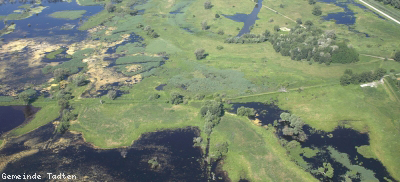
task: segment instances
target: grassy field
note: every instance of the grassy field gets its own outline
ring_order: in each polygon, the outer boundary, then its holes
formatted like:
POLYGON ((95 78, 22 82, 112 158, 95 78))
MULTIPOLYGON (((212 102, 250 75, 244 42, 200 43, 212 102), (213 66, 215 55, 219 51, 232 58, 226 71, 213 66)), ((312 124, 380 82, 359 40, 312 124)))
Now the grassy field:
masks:
MULTIPOLYGON (((381 11, 395 19, 399 21, 400 19, 400 11, 389 4, 385 5, 383 3, 373 0, 363 0, 367 3, 381 11)), ((374 10, 372 9, 371 9, 372 11, 374 10)), ((392 20, 387 20, 390 21, 392 20)))
POLYGON ((55 12, 49 15, 50 16, 54 18, 58 18, 65 19, 74 20, 82 17, 86 12, 86 10, 71 10, 67 11, 61 11, 55 12))
POLYGON ((252 181, 317 181, 309 174, 304 172, 301 168, 291 161, 284 148, 281 147, 273 131, 274 130, 266 130, 261 127, 256 126, 244 117, 238 117, 227 113, 222 119, 219 125, 214 130, 211 136, 210 151, 212 154, 215 144, 222 142, 228 142, 229 146, 228 153, 223 162, 223 169, 227 171, 231 180, 234 181, 238 181, 242 178, 252 181))
POLYGON ((42 107, 40 111, 36 113, 34 119, 25 125, 12 131, 11 134, 11 135, 15 136, 19 136, 27 133, 54 120, 59 117, 59 113, 58 112, 60 108, 55 103, 53 104, 46 104, 46 106, 42 107))
MULTIPOLYGON (((70 102, 79 118, 71 123, 71 130, 81 132, 86 141, 100 148, 111 148, 129 146, 144 133, 170 128, 180 128, 188 126, 197 126, 202 130, 204 121, 197 115, 200 109, 201 101, 190 101, 188 105, 173 105, 165 103, 173 91, 191 97, 203 91, 208 99, 213 99, 215 93, 225 95, 224 100, 230 99, 235 102, 266 101, 277 98, 279 106, 303 118, 306 123, 317 129, 331 131, 346 120, 348 126, 363 132, 368 132, 370 137, 370 146, 358 149, 362 155, 378 158, 396 179, 400 179, 400 175, 396 169, 400 169, 400 145, 396 136, 400 131, 399 103, 392 101, 383 86, 376 88, 361 88, 357 85, 339 86, 339 79, 347 68, 356 73, 380 68, 400 70, 400 63, 360 55, 360 62, 349 64, 332 64, 328 66, 316 63, 310 64, 305 61, 294 61, 277 53, 269 42, 257 44, 223 44, 225 39, 238 33, 243 24, 221 17, 215 19, 215 14, 232 15, 236 13, 250 13, 255 4, 250 0, 231 1, 213 1, 213 8, 206 10, 202 1, 176 0, 150 1, 146 4, 137 8, 145 8, 145 14, 138 16, 122 15, 103 11, 93 16, 79 28, 84 31, 100 24, 118 27, 109 34, 105 35, 106 30, 97 32, 95 36, 104 41, 108 41, 120 38, 120 34, 127 34, 134 32, 143 37, 146 45, 145 53, 152 54, 164 51, 171 55, 162 67, 155 69, 154 74, 145 76, 143 80, 132 87, 123 87, 130 92, 114 100, 106 98, 80 99, 79 95, 84 91, 85 87, 76 88, 73 94, 75 98, 70 102), (203 83, 217 83, 214 78, 220 78, 219 82, 228 85, 227 89, 220 90, 218 85, 196 84, 198 90, 192 89, 183 90, 178 85, 172 85, 173 81, 192 80, 197 83, 207 80, 203 83), (149 37, 146 32, 136 27, 138 23, 151 26, 161 37, 154 39, 149 37), (196 60, 194 50, 202 47, 208 55, 205 59, 196 60), (158 100, 148 101, 148 97, 155 93, 162 95, 158 100), (157 91, 153 88, 165 83, 169 83, 163 91, 157 91), (207 21, 210 30, 201 30, 202 21, 207 21), (288 93, 277 92, 282 85, 288 88, 288 93), (168 13, 181 8, 182 14, 173 14, 168 13), (224 35, 216 34, 220 30, 224 30, 224 35), (100 104, 99 99, 105 100, 105 104, 100 104), (223 46, 223 50, 218 50, 216 46, 223 46), (189 28, 191 33, 182 28, 189 28)), ((223 166, 233 181, 244 178, 254 181, 310 181, 314 178, 291 161, 285 150, 279 143, 273 132, 254 125, 243 118, 226 114, 211 135, 211 153, 216 143, 229 142, 229 151, 223 166)), ((320 17, 311 14, 312 6, 305 0, 293 2, 288 0, 267 0, 262 3, 293 19, 301 18, 303 22, 310 20, 324 30, 334 29, 338 36, 338 41, 346 41, 362 53, 389 57, 400 46, 398 26, 381 19, 369 12, 350 5, 357 14, 357 21, 353 28, 361 32, 367 33, 372 37, 366 38, 364 34, 352 32, 345 26, 337 25, 330 21, 320 21, 320 17)), ((21 135, 53 120, 58 117, 58 107, 55 102, 48 102, 40 99, 33 104, 42 107, 32 122, 11 132, 16 135, 21 135)), ((290 27, 295 26, 294 22, 263 7, 252 33, 258 34, 268 30, 272 31, 275 25, 290 27)), ((322 7, 323 14, 344 10, 331 4, 316 3, 322 7)), ((120 58, 119 62, 136 61, 127 58, 120 58)), ((19 100, 0 104, 20 104, 19 100)), ((123 8, 128 5, 124 2, 117 5, 123 8)))

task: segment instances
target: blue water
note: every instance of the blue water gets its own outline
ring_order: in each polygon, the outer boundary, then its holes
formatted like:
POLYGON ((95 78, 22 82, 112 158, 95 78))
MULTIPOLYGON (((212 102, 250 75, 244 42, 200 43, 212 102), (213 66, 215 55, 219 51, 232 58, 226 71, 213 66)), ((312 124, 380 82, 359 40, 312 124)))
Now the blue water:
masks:
MULTIPOLYGON (((74 10, 86 10, 87 12, 82 16, 83 21, 87 19, 87 17, 99 12, 103 9, 103 5, 93 6, 81 6, 77 4, 75 0, 69 3, 61 1, 59 2, 54 2, 42 1, 42 5, 48 7, 37 15, 34 15, 26 19, 20 20, 9 20, 8 23, 14 22, 16 24, 16 28, 14 32, 10 34, 2 36, 6 42, 13 39, 18 38, 29 38, 45 36, 64 35, 74 36, 78 41, 85 39, 87 34, 86 31, 81 31, 77 29, 82 22, 78 19, 76 20, 58 19, 50 17, 49 15, 57 11, 74 10), (67 23, 76 25, 73 29, 69 30, 59 30, 67 23), (31 23, 31 27, 27 26, 31 23)), ((23 5, 22 3, 18 3, 12 4, 8 3, 0 6, 0 15, 6 15, 12 13, 14 10, 21 9, 17 7, 23 5)), ((4 28, 5 24, 0 24, 0 29, 4 28)))
POLYGON ((338 24, 352 25, 355 23, 356 19, 355 13, 350 9, 348 8, 348 4, 352 4, 362 9, 367 10, 372 12, 377 16, 382 19, 384 19, 383 17, 376 13, 370 10, 366 7, 351 0, 347 2, 343 3, 342 2, 338 2, 335 0, 321 0, 321 2, 333 4, 340 7, 344 9, 344 12, 331 13, 326 16, 321 17, 326 20, 335 20, 335 23, 338 24))
POLYGON ((237 36, 242 36, 242 35, 250 32, 250 27, 254 25, 256 20, 260 19, 257 16, 260 11, 262 7, 262 0, 258 0, 258 4, 256 4, 252 12, 249 14, 238 13, 234 15, 222 15, 225 17, 229 19, 233 20, 237 22, 243 22, 244 24, 244 25, 237 36))

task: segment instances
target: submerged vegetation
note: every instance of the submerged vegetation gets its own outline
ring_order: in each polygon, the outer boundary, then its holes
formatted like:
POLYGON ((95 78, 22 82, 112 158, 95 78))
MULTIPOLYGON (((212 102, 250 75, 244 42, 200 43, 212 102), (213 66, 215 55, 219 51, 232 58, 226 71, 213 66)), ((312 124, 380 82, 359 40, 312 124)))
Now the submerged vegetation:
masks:
POLYGON ((69 10, 67 11, 63 11, 55 12, 49 15, 50 16, 54 18, 58 18, 65 19, 74 20, 82 17, 86 12, 86 10, 69 10))

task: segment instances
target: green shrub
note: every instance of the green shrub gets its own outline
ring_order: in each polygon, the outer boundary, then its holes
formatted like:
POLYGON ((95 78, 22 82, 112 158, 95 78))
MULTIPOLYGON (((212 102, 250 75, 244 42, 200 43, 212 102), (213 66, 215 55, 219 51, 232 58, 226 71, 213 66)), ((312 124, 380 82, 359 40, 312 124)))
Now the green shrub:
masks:
POLYGON ((237 115, 241 116, 254 117, 256 113, 257 112, 253 109, 255 108, 249 108, 242 106, 241 107, 237 109, 237 115))
POLYGON ((183 100, 184 96, 176 92, 174 92, 171 94, 170 103, 176 105, 183 103, 183 100))

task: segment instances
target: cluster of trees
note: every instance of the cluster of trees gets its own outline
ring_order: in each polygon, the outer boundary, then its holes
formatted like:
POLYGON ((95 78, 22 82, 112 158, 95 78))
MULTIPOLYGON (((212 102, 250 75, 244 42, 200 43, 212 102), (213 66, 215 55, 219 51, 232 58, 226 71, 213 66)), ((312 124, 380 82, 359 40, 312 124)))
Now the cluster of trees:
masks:
POLYGON ((37 94, 35 90, 31 89, 27 89, 29 90, 26 90, 18 94, 18 99, 24 102, 25 105, 28 105, 33 99, 37 98, 37 94))
POLYGON ((205 119, 204 131, 208 136, 211 134, 213 127, 215 127, 219 122, 224 113, 223 109, 223 105, 222 102, 214 101, 215 100, 211 100, 205 102, 200 111, 200 113, 201 117, 205 119))
POLYGON ((242 36, 238 37, 230 37, 225 40, 225 43, 245 44, 252 43, 260 43, 264 42, 268 40, 268 37, 263 34, 243 34, 242 36))
POLYGON ((283 122, 285 125, 282 131, 283 133, 283 135, 291 136, 292 138, 303 142, 307 140, 308 138, 304 131, 303 132, 303 127, 305 124, 300 117, 297 116, 293 114, 292 115, 289 113, 283 112, 282 114, 281 112, 280 118, 281 118, 279 122, 283 122))
POLYGON ((140 28, 148 33, 146 34, 153 38, 155 38, 159 37, 159 34, 155 32, 155 30, 150 27, 152 26, 146 25, 148 26, 144 26, 144 25, 140 23, 135 27, 140 28))
POLYGON ((68 69, 62 68, 57 68, 59 69, 55 69, 53 72, 54 79, 58 82, 59 82, 65 79, 69 76, 70 73, 68 69))
POLYGON ((111 3, 108 3, 105 5, 105 9, 110 13, 114 12, 116 10, 116 6, 114 5, 110 2, 111 3))
POLYGON ((254 108, 250 108, 242 106, 238 108, 237 111, 237 115, 241 116, 254 117, 256 114, 256 110, 255 112, 254 108))
POLYGON ((366 71, 359 74, 355 73, 350 69, 346 69, 343 76, 342 75, 340 79, 340 83, 343 87, 344 86, 351 84, 357 84, 369 82, 373 82, 372 81, 381 79, 387 72, 387 70, 382 68, 378 68, 373 71, 366 71))
POLYGON ((400 9, 400 0, 377 0, 375 1, 383 2, 385 4, 389 4, 395 7, 396 8, 400 9))
POLYGON ((342 42, 335 42, 336 36, 335 31, 331 30, 323 31, 319 28, 315 27, 311 21, 306 21, 305 23, 306 29, 299 25, 296 26, 290 30, 289 34, 282 34, 276 33, 272 36, 269 36, 269 40, 273 46, 276 52, 280 52, 282 56, 290 56, 292 60, 301 60, 305 59, 309 62, 312 58, 315 62, 324 63, 329 66, 332 63, 349 63, 356 62, 359 60, 357 51, 349 46, 342 42))
POLYGON ((169 101, 171 104, 178 105, 180 104, 183 103, 184 96, 176 92, 174 92, 171 94, 170 101, 169 101))

